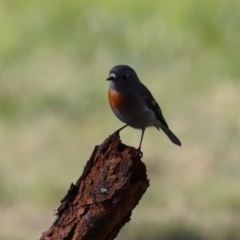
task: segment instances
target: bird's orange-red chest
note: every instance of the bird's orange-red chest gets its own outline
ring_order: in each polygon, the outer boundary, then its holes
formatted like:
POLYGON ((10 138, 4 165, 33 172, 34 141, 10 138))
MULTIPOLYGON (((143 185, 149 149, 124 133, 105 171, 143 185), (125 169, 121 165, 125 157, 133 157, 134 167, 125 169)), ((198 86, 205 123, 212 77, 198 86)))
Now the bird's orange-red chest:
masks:
POLYGON ((109 102, 112 108, 113 109, 118 111, 122 111, 129 107, 129 99, 128 95, 124 94, 122 94, 110 88, 109 91, 108 95, 109 99, 109 102))

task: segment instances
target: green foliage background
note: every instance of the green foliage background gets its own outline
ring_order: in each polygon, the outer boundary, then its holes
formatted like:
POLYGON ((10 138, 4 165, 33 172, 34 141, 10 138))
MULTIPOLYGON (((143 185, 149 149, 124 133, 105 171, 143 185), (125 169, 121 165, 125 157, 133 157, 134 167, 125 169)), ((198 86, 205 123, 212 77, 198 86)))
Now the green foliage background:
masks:
MULTIPOLYGON (((136 70, 143 83, 147 85, 159 103, 170 126, 183 143, 181 148, 171 144, 164 134, 153 129, 147 129, 143 144, 144 161, 147 166, 151 186, 133 213, 132 221, 124 227, 117 239, 150 240, 235 240, 240 239, 240 100, 240 0, 167 1, 159 0, 139 1, 135 0, 109 1, 63 1, 1 0, 0 5, 0 149, 0 239, 7 240, 38 239, 43 231, 48 229, 55 218, 52 214, 69 187, 70 183, 76 181, 95 145, 99 144, 111 133, 123 124, 113 115, 108 105, 107 94, 109 83, 105 81, 111 68, 117 64, 128 64, 136 70)), ((138 146, 141 132, 128 128, 121 133, 122 141, 129 145, 138 146)))

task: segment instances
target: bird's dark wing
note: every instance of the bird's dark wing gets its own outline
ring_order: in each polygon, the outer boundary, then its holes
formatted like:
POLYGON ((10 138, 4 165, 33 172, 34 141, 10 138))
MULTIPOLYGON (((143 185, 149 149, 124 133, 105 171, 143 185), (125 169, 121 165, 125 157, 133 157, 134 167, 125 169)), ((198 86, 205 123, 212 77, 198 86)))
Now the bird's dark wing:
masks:
POLYGON ((146 104, 148 108, 152 110, 155 114, 157 119, 165 126, 168 128, 169 128, 167 123, 163 116, 161 109, 156 101, 149 90, 148 90, 146 86, 141 83, 141 89, 142 97, 143 97, 146 104))
POLYGON ((155 100, 156 99, 152 98, 146 97, 145 100, 148 107, 150 109, 155 113, 158 120, 165 125, 168 129, 168 125, 166 121, 163 116, 162 112, 158 104, 155 100))

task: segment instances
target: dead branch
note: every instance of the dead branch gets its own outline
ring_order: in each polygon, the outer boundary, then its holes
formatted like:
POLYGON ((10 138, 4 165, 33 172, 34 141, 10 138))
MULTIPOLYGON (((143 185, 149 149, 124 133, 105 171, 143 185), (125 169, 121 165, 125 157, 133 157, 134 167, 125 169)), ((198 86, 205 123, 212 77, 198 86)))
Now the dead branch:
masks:
POLYGON ((127 146, 121 143, 119 137, 109 137, 100 145, 95 147, 90 159, 87 163, 81 176, 76 183, 71 185, 66 196, 62 199, 61 204, 57 211, 57 216, 53 224, 50 229, 42 234, 41 240, 111 240, 115 238, 120 230, 126 222, 130 221, 132 211, 142 197, 149 185, 146 173, 146 168, 141 160, 141 156, 135 148, 127 146))

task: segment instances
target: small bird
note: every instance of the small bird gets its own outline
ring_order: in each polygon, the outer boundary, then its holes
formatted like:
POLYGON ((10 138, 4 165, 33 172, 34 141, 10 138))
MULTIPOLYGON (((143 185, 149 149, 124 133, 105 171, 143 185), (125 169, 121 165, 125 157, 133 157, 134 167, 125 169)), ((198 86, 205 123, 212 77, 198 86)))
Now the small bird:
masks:
POLYGON ((182 146, 180 141, 169 128, 167 123, 163 116, 162 112, 158 104, 150 92, 145 85, 141 83, 135 71, 130 67, 126 65, 117 65, 110 70, 109 76, 107 80, 111 81, 108 95, 111 108, 114 113, 120 120, 126 124, 112 134, 113 136, 118 135, 121 130, 128 126, 133 128, 142 130, 141 138, 138 150, 141 151, 141 147, 144 134, 146 128, 151 126, 156 127, 159 131, 161 128, 164 132, 175 145, 182 146))

